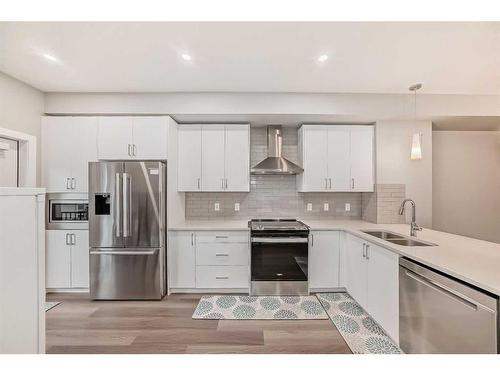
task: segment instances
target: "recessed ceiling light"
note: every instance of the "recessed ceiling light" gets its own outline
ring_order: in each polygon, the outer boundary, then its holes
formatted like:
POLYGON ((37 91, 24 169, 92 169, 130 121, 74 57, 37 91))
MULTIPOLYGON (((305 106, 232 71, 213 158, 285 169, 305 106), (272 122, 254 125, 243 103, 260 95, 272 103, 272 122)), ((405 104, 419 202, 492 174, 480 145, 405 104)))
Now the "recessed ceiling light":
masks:
POLYGON ((324 54, 322 56, 321 54, 318 58, 319 63, 320 62, 324 62, 328 59, 328 55, 324 54))
POLYGON ((192 58, 189 54, 183 53, 181 56, 183 60, 187 61, 191 61, 192 59, 192 58))
POLYGON ((59 59, 52 55, 48 53, 42 53, 42 57, 43 57, 47 60, 51 61, 52 62, 59 62, 59 59))

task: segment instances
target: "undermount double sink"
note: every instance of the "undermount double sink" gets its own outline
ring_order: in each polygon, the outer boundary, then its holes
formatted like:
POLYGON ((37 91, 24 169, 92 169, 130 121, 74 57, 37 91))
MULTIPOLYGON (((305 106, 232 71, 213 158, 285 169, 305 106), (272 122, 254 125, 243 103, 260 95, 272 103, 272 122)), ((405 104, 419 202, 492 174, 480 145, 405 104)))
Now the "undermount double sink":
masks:
POLYGON ((436 246, 435 244, 406 237, 399 234, 393 232, 380 230, 381 231, 371 230, 362 231, 362 232, 397 245, 406 246, 436 246))

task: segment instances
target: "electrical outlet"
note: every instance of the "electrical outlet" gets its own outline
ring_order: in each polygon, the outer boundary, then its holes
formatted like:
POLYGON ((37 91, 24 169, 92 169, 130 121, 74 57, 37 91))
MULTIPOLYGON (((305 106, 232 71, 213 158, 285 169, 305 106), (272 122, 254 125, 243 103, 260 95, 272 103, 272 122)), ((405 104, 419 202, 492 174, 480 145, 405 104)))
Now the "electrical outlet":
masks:
POLYGON ((235 203, 234 206, 234 211, 240 211, 240 203, 235 203))
POLYGON ((220 211, 220 206, 218 202, 214 204, 214 210, 216 211, 220 211))
POLYGON ((307 203, 306 210, 308 211, 312 211, 312 203, 307 203))
POLYGON ((325 211, 329 211, 329 203, 324 203, 323 210, 325 211))
POLYGON ((346 203, 345 206, 345 211, 350 211, 351 207, 350 208, 350 203, 346 203))

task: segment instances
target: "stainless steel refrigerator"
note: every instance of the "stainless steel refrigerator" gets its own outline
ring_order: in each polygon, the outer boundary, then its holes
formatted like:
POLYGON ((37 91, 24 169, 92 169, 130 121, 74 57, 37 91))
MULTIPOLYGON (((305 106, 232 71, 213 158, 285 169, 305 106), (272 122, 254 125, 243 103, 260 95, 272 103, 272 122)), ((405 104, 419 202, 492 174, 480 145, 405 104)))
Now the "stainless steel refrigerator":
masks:
POLYGON ((166 253, 165 249, 166 207, 166 164, 162 162, 90 162, 89 167, 89 215, 90 263, 90 294, 92 299, 118 299, 122 300, 135 299, 160 299, 166 294, 166 253))

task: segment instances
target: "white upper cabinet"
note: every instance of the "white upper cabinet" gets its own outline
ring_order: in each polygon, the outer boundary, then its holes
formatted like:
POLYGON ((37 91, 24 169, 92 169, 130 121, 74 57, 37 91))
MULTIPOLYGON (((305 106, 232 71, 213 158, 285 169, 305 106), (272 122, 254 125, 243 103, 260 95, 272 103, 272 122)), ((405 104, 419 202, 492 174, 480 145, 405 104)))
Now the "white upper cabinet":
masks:
POLYGON ((372 126, 352 126, 350 134, 350 164, 351 168, 350 172, 351 178, 351 191, 360 192, 371 192, 374 188, 373 157, 374 152, 373 147, 373 141, 374 139, 372 126))
POLYGON ((374 187, 373 168, 373 126, 325 125, 303 125, 299 130, 299 162, 304 167, 304 172, 298 175, 299 192, 348 192, 352 191, 363 192, 373 191, 374 187))
POLYGON ((329 127, 328 132, 328 181, 330 190, 335 191, 349 191, 350 175, 350 132, 349 127, 340 126, 336 127, 329 127))
POLYGON ((167 155, 168 121, 166 117, 158 116, 145 117, 141 116, 133 118, 133 136, 134 158, 142 160, 163 160, 167 159, 167 155))
POLYGON ((207 126, 202 126, 202 191, 212 192, 217 191, 224 191, 225 181, 225 171, 224 167, 225 153, 225 125, 209 125, 207 126))
POLYGON ((233 125, 211 124, 209 125, 180 125, 178 133, 179 164, 178 169, 178 191, 228 192, 233 191, 249 191, 249 160, 249 125, 233 125))
POLYGON ((202 137, 201 126, 178 126, 178 191, 201 191, 202 155, 202 137))
POLYGON ((299 163, 304 168, 304 172, 298 175, 300 191, 317 192, 322 192, 328 190, 328 162, 327 158, 328 150, 328 132, 326 127, 322 126, 308 126, 307 129, 303 127, 299 130, 299 163))
POLYGON ((167 159, 168 118, 163 116, 139 116, 135 117, 129 116, 105 116, 99 118, 98 147, 98 157, 102 160, 163 160, 167 159))
POLYGON ((71 117, 61 116, 57 117, 45 116, 42 120, 42 139, 41 143, 42 163, 42 186, 46 187, 48 192, 88 192, 88 162, 97 160, 97 117, 71 117))
POLYGON ((132 117, 115 116, 113 117, 100 117, 99 120, 98 143, 98 155, 99 159, 107 160, 118 159, 128 159, 132 157, 132 146, 133 122, 132 117))
POLYGON ((250 161, 249 156, 250 152, 249 125, 232 125, 230 126, 226 126, 225 133, 225 190, 230 191, 249 191, 249 185, 250 175, 249 177, 250 161))

